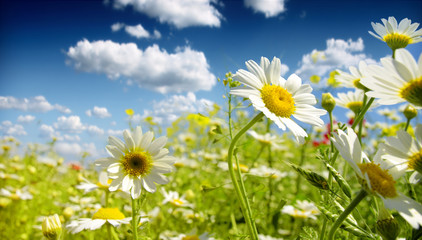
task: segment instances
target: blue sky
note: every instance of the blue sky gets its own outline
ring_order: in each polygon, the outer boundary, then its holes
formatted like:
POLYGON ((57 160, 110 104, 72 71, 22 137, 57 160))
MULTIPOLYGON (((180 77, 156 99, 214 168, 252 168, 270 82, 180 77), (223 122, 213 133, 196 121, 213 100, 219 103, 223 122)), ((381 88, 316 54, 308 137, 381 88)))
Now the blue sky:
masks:
MULTIPOLYGON (((17 1, 0 2, 0 95, 3 101, 0 105, 0 135, 5 136, 12 135, 24 142, 48 142, 53 135, 59 139, 56 150, 74 160, 78 159, 82 151, 89 151, 94 158, 105 155, 104 148, 108 134, 119 134, 127 125, 126 108, 133 108, 138 119, 148 116, 153 116, 164 125, 187 111, 203 112, 210 103, 224 104, 224 87, 215 80, 223 77, 226 72, 244 68, 244 62, 250 59, 257 61, 263 56, 270 58, 279 57, 285 66, 285 76, 296 73, 307 83, 311 74, 318 74, 325 78, 329 72, 335 69, 347 70, 348 65, 356 65, 361 60, 375 62, 391 53, 387 45, 371 36, 367 31, 372 31, 371 22, 381 22, 381 18, 395 17, 399 21, 406 17, 415 22, 422 22, 422 1, 296 1, 261 1, 247 0, 225 1, 216 0, 178 1, 171 6, 171 1, 159 0, 144 1, 143 5, 134 0, 82 1, 17 1), (315 50, 325 52, 328 58, 325 63, 308 64, 310 54, 315 50), (179 5, 182 1, 189 4, 179 5)), ((415 56, 420 56, 422 45, 418 43, 406 48, 415 56)))

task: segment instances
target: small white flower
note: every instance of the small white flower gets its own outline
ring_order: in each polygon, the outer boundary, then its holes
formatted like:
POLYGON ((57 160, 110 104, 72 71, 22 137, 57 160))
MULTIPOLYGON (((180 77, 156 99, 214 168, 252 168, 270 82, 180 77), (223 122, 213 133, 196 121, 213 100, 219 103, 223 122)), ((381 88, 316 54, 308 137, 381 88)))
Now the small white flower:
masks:
POLYGON ((351 88, 355 88, 363 90, 366 90, 365 86, 363 86, 360 82, 360 80, 364 77, 365 73, 365 68, 366 70, 367 65, 364 61, 360 61, 359 64, 359 69, 355 68, 357 67, 351 66, 349 68, 350 74, 342 71, 340 70, 336 70, 340 73, 339 74, 335 76, 335 79, 342 84, 343 87, 351 88))
POLYGON ((268 133, 262 134, 260 134, 253 130, 249 130, 247 133, 254 138, 259 142, 264 145, 269 145, 275 150, 287 150, 287 149, 283 144, 284 141, 280 137, 267 132, 268 133))
POLYGON ((4 196, 9 198, 13 200, 29 200, 33 198, 33 196, 29 193, 28 188, 29 187, 25 187, 21 189, 14 189, 10 188, 8 189, 4 188, 0 189, 0 196, 4 196))
POLYGON ((319 215, 320 213, 319 209, 315 206, 315 204, 306 200, 300 201, 302 200, 297 200, 296 203, 296 207, 295 207, 291 205, 285 205, 281 211, 285 214, 288 214, 295 218, 305 218, 303 219, 310 218, 316 220, 316 215, 319 215))
POLYGON ((115 227, 119 226, 121 224, 130 224, 131 217, 127 218, 116 208, 100 208, 93 216, 92 218, 83 218, 73 221, 66 226, 72 234, 74 234, 86 229, 91 230, 95 230, 100 228, 106 223, 108 223, 115 227))
POLYGON ((276 169, 270 168, 264 165, 262 165, 257 168, 252 168, 249 173, 252 175, 263 177, 270 177, 275 179, 279 179, 287 176, 288 174, 285 172, 280 172, 280 171, 276 169))
POLYGON ((96 165, 107 169, 109 176, 113 180, 110 185, 109 190, 114 191, 120 188, 126 192, 130 192, 133 199, 139 198, 142 188, 149 192, 155 192, 156 188, 155 183, 160 184, 165 184, 169 181, 163 174, 168 173, 172 171, 175 158, 168 155, 169 151, 164 147, 168 139, 163 136, 158 138, 153 141, 154 136, 152 132, 142 133, 141 127, 137 127, 133 133, 127 130, 123 132, 125 143, 119 139, 113 136, 109 136, 109 144, 105 147, 111 157, 96 160, 96 165))
POLYGON ((83 179, 84 182, 80 184, 75 186, 78 189, 84 190, 84 194, 94 191, 96 189, 103 188, 108 189, 110 184, 109 177, 108 179, 107 172, 103 171, 99 173, 99 179, 98 183, 95 184, 84 178, 83 179))
POLYGON ((420 42, 422 41, 422 29, 416 30, 420 23, 415 23, 411 24, 411 20, 406 18, 400 21, 399 25, 394 17, 389 17, 387 22, 386 18, 381 19, 383 25, 379 23, 371 23, 374 30, 376 34, 370 31, 369 32, 371 35, 381 40, 382 41, 386 42, 391 49, 403 48, 410 44, 420 42))
POLYGON ((165 189, 162 189, 162 193, 164 197, 164 199, 161 204, 165 204, 169 203, 174 206, 177 207, 193 207, 193 204, 190 203, 185 199, 185 195, 180 196, 178 192, 172 191, 165 191, 165 189))
POLYGON ((265 116, 274 121, 279 128, 286 131, 286 127, 293 133, 297 141, 302 143, 307 134, 296 122, 292 120, 292 116, 302 122, 314 125, 320 126, 324 124, 320 116, 326 114, 326 110, 318 109, 312 106, 317 103, 315 96, 311 94, 312 90, 311 86, 307 84, 302 84, 302 80, 297 75, 293 74, 286 80, 280 76, 281 70, 281 66, 280 59, 275 57, 271 63, 267 58, 262 56, 260 65, 251 60, 245 63, 249 71, 241 69, 237 71, 233 78, 246 86, 234 87, 229 94, 237 95, 245 98, 249 98, 255 108, 265 114, 265 116))

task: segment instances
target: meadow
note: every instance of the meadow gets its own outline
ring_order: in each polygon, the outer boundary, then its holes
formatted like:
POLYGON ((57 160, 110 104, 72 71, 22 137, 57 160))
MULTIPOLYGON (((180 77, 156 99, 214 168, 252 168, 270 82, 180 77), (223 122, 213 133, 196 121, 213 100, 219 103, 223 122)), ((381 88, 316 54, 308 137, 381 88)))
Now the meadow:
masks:
MULTIPOLYGON (((375 36, 392 49, 392 56, 381 59, 379 65, 350 66, 350 72, 334 71, 326 81, 320 82, 321 76, 312 76, 310 85, 295 75, 284 78, 280 77, 280 59, 261 58, 261 62, 247 61, 245 70, 227 74, 218 81, 226 87, 224 106, 215 105, 206 114, 186 113, 164 129, 151 118, 144 119, 140 127, 129 121, 128 128, 121 136, 109 138, 106 148, 109 155, 95 161, 86 161, 87 156, 82 156, 79 163, 68 163, 53 150, 56 141, 21 146, 19 139, 6 136, 1 139, 0 172, 0 239, 180 239, 184 240, 207 239, 384 239, 420 239, 422 235, 421 177, 422 169, 422 128, 418 114, 422 104, 422 57, 415 59, 404 47, 421 40, 422 30, 405 18, 398 24, 394 17, 374 25, 375 36), (368 121, 366 112, 381 110, 388 122, 368 121), (334 97, 329 93, 339 87, 350 88, 334 97), (312 92, 312 88, 324 91, 321 99, 316 99, 312 92), (347 116, 336 116, 341 108, 350 110, 347 116), (320 116, 329 115, 329 122, 323 122, 320 116), (406 121, 397 121, 398 114, 406 121)), ((130 109, 122 109, 130 118, 135 113, 130 109)), ((314 61, 324 61, 323 56, 314 55, 314 61)))

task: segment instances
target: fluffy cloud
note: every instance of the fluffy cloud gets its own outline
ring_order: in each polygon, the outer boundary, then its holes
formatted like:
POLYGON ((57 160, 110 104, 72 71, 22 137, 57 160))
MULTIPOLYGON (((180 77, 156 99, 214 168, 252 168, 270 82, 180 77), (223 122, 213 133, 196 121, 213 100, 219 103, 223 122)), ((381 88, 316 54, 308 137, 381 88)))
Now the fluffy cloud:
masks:
POLYGON ((90 116, 94 116, 100 118, 104 118, 111 117, 111 115, 105 107, 101 107, 93 106, 95 107, 91 110, 88 110, 85 112, 87 116, 92 117, 90 116))
POLYGON ((111 26, 112 31, 115 32, 119 31, 120 29, 124 28, 127 34, 128 33, 130 35, 139 39, 142 38, 146 38, 146 39, 150 38, 157 39, 161 38, 161 34, 158 30, 154 30, 153 34, 151 34, 140 24, 134 26, 126 25, 122 23, 116 23, 111 26))
MULTIPOLYGON (((143 116, 141 117, 142 119, 149 116, 152 116, 154 120, 160 124, 167 125, 169 124, 185 113, 205 113, 205 111, 213 105, 213 102, 206 99, 197 99, 194 93, 190 92, 186 95, 174 95, 169 98, 157 102, 153 102, 152 106, 152 110, 144 110, 143 116)), ((135 115, 133 119, 136 119, 135 115)))
POLYGON ((364 48, 363 40, 360 37, 356 42, 350 39, 346 41, 341 39, 329 39, 326 41, 327 47, 324 51, 319 51, 315 49, 310 53, 303 56, 301 61, 299 64, 299 69, 294 72, 305 80, 308 80, 310 76, 315 75, 322 76, 336 69, 343 69, 352 66, 357 66, 360 60, 364 60, 368 63, 375 63, 376 61, 370 58, 363 52, 364 48))
POLYGON ((181 48, 177 48, 175 53, 170 54, 166 51, 161 49, 155 44, 143 50, 139 49, 136 44, 132 43, 121 44, 110 41, 98 41, 90 42, 86 40, 79 41, 75 47, 70 47, 67 53, 68 59, 67 63, 73 65, 77 70, 89 72, 101 73, 106 74, 109 78, 114 79, 124 76, 140 86, 163 93, 204 90, 209 90, 216 84, 216 77, 209 71, 209 67, 204 53, 193 50, 189 47, 181 48))
POLYGON ((277 15, 286 11, 286 9, 284 5, 285 4, 285 0, 264 0, 266 1, 258 0, 244 0, 244 3, 246 7, 252 8, 254 12, 257 12, 265 14, 265 17, 268 18, 277 16, 277 15))
POLYGON ((102 136, 104 134, 104 130, 94 125, 91 125, 87 127, 86 130, 91 136, 102 136))
POLYGON ((35 116, 29 115, 24 115, 26 116, 21 115, 17 118, 17 122, 22 123, 29 123, 35 120, 35 116))
POLYGON ((18 124, 13 124, 12 122, 8 121, 3 121, 0 126, 0 131, 4 134, 2 135, 20 136, 27 135, 26 131, 25 131, 23 126, 18 124))
POLYGON ((114 0, 114 8, 120 9, 132 5, 135 10, 145 14, 152 18, 157 18, 162 23, 167 23, 173 25, 178 29, 192 26, 202 26, 219 27, 221 23, 222 15, 211 3, 216 3, 216 0, 180 0, 176 1, 160 0, 114 0))
POLYGON ((55 128, 56 129, 62 131, 74 133, 78 133, 86 129, 86 127, 81 123, 80 118, 81 117, 77 116, 73 115, 68 117, 64 116, 58 117, 57 122, 53 124, 55 128))
POLYGON ((0 109, 15 109, 24 111, 39 112, 47 112, 53 110, 57 110, 63 113, 67 114, 71 113, 70 109, 67 108, 63 106, 57 104, 53 105, 48 102, 44 96, 37 96, 33 98, 28 99, 26 98, 20 99, 10 96, 0 96, 0 109))
POLYGON ((66 158, 67 159, 80 159, 80 158, 84 152, 88 153, 93 159, 97 158, 100 156, 98 152, 94 143, 85 143, 81 145, 78 143, 72 142, 74 143, 66 142, 57 142, 54 146, 54 150, 60 155, 66 158))
POLYGON ((110 129, 107 131, 107 135, 117 136, 121 136, 123 135, 123 131, 125 130, 114 130, 110 129))
POLYGON ((57 135, 53 127, 45 124, 42 124, 39 129, 39 133, 40 137, 45 138, 52 139, 50 138, 57 137, 57 135))

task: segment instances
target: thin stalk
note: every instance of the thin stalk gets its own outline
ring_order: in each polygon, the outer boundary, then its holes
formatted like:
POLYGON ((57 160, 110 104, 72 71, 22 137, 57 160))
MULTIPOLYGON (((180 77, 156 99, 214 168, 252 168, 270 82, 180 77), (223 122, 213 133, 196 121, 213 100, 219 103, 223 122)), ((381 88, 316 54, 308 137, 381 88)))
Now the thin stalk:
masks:
MULTIPOLYGON (((244 188, 244 184, 242 178, 240 177, 238 182, 233 166, 233 158, 232 160, 234 148, 237 142, 241 136, 257 122, 265 115, 261 112, 256 116, 244 127, 236 134, 231 143, 229 147, 228 154, 228 164, 230 176, 237 196, 240 202, 248 229, 251 236, 251 239, 256 240, 258 239, 258 236, 254 220, 253 219, 252 213, 246 193, 244 188), (239 186, 239 181, 243 187, 239 186)), ((239 171, 241 170, 237 162, 237 167, 239 171)))
MULTIPOLYGON (((358 134, 358 138, 361 145, 362 143, 362 132, 363 124, 363 120, 359 122, 358 134)), ((367 100, 367 96, 368 95, 364 94, 363 103, 364 107, 366 104, 367 100)))
POLYGON ((374 102, 375 98, 370 98, 370 99, 364 107, 360 112, 358 116, 356 117, 354 122, 351 128, 354 129, 357 125, 358 124, 363 120, 364 116, 372 104, 374 102))
POLYGON ((132 230, 133 238, 134 240, 138 240, 137 221, 137 215, 136 200, 132 198, 132 230))
POLYGON ((343 212, 338 218, 334 224, 331 228, 328 236, 328 240, 333 240, 336 230, 340 227, 342 223, 347 217, 356 207, 368 194, 363 188, 358 194, 343 212))
POLYGON ((412 119, 407 119, 406 126, 405 124, 405 129, 404 129, 407 133, 408 128, 410 124, 410 120, 412 119))

